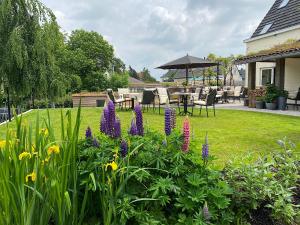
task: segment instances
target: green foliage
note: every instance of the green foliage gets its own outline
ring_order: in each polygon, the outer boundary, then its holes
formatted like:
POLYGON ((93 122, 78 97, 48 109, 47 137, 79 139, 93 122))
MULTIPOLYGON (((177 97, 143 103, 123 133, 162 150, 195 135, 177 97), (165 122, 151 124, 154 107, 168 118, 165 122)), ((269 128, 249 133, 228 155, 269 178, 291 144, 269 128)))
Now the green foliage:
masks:
POLYGON ((113 90, 117 90, 118 88, 127 87, 128 85, 128 73, 119 74, 115 73, 110 77, 109 82, 109 87, 113 89, 113 90))
POLYGON ((274 85, 271 84, 267 86, 266 93, 264 97, 265 102, 268 103, 274 103, 277 99, 279 96, 279 92, 278 88, 274 85))
POLYGON ((225 169, 226 175, 226 179, 234 190, 232 200, 233 210, 237 212, 237 218, 249 218, 252 212, 263 208, 267 208, 271 209, 271 214, 274 221, 280 224, 299 224, 300 214, 299 208, 297 207, 293 196, 296 195, 295 191, 298 185, 299 179, 299 160, 293 153, 294 145, 285 141, 279 141, 279 143, 282 147, 281 151, 272 153, 268 156, 261 158, 254 164, 247 164, 245 159, 229 164, 225 169))
POLYGON ((49 116, 42 128, 37 117, 34 133, 33 127, 21 118, 15 117, 16 131, 7 130, 6 140, 0 141, 0 205, 1 211, 0 218, 1 224, 6 225, 16 224, 21 225, 38 224, 42 225, 47 224, 77 224, 79 218, 77 204, 78 206, 77 172, 76 168, 77 150, 77 142, 80 123, 80 110, 79 108, 76 121, 72 127, 71 114, 69 110, 65 115, 61 114, 61 124, 62 124, 60 141, 54 139, 54 132, 49 116))
POLYGON ((87 223, 101 219, 104 224, 195 224, 195 220, 204 224, 209 222, 205 220, 202 210, 205 202, 207 202, 211 217, 209 221, 213 224, 230 224, 233 218, 233 213, 229 211, 231 190, 227 184, 222 178, 221 173, 203 165, 199 160, 200 156, 192 151, 188 154, 181 152, 182 138, 181 133, 175 132, 165 141, 164 136, 155 132, 148 131, 144 137, 126 137, 129 147, 127 156, 123 159, 119 152, 119 140, 113 140, 103 135, 97 137, 101 148, 94 147, 92 139, 85 140, 81 144, 79 171, 82 186, 80 191, 83 192, 87 183, 89 188, 87 199, 89 199, 86 210, 87 223), (115 171, 105 165, 114 162, 119 166, 115 171))
POLYGON ((153 83, 157 82, 155 78, 151 76, 151 75, 149 70, 145 68, 144 67, 141 73, 141 77, 140 79, 145 82, 148 83, 153 83))

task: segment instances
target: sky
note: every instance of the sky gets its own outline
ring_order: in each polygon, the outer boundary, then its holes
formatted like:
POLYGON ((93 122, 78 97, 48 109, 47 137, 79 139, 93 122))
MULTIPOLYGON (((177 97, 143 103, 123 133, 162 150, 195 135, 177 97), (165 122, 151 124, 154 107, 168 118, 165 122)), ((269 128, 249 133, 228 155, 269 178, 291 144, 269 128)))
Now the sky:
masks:
POLYGON ((155 69, 156 67, 187 54, 199 57, 204 57, 211 53, 223 56, 227 56, 231 54, 245 54, 245 45, 242 41, 249 38, 274 2, 274 0, 58 0, 42 0, 45 5, 52 9, 56 16, 59 24, 64 32, 71 33, 72 30, 79 29, 84 29, 90 31, 97 31, 108 41, 114 46, 115 54, 123 60, 128 67, 130 65, 138 71, 145 67, 149 69, 154 77, 159 78, 165 71, 155 69))

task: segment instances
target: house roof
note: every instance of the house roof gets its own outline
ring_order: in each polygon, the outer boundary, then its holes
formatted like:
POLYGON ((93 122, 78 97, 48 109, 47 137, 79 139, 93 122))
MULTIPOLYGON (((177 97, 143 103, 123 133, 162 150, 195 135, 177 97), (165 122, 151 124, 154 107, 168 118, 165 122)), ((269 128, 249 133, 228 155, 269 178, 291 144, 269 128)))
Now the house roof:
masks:
POLYGON ((129 76, 128 81, 130 83, 134 83, 135 84, 139 83, 140 84, 144 83, 144 82, 135 78, 129 76))
POLYGON ((300 58, 300 41, 294 41, 296 42, 292 42, 279 45, 269 49, 260 51, 256 53, 247 55, 248 56, 243 56, 235 60, 235 64, 244 64, 254 62, 272 62, 276 60, 276 59, 285 58, 300 58))
POLYGON ((284 0, 276 0, 275 2, 267 14, 257 28, 253 34, 251 38, 253 38, 268 34, 274 32, 300 25, 300 1, 298 0, 289 0, 286 6, 280 7, 280 6, 284 0), (265 31, 267 32, 261 33, 264 29, 268 28, 269 25, 271 27, 265 31))

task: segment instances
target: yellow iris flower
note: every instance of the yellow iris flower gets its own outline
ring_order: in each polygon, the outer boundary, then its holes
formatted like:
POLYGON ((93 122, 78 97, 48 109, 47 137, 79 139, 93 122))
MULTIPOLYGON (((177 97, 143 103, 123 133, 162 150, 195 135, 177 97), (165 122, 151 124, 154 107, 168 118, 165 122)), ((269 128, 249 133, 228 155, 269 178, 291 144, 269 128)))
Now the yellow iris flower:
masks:
POLYGON ((53 145, 49 147, 47 151, 49 156, 50 155, 53 154, 51 153, 58 154, 60 153, 60 147, 57 145, 53 145))
POLYGON ((31 154, 28 152, 21 152, 23 153, 19 154, 19 160, 22 160, 27 158, 31 158, 31 154))
POLYGON ((113 161, 113 162, 106 164, 106 169, 109 167, 111 167, 113 171, 117 170, 118 168, 118 167, 117 163, 113 161))
POLYGON ((49 133, 47 128, 43 128, 45 129, 41 129, 40 134, 45 135, 43 136, 48 136, 49 133))
POLYGON ((0 149, 4 149, 6 145, 6 141, 2 140, 4 141, 0 141, 0 149))
POLYGON ((34 182, 36 181, 36 174, 37 173, 33 172, 32 173, 27 175, 25 179, 27 184, 30 179, 33 183, 34 182))

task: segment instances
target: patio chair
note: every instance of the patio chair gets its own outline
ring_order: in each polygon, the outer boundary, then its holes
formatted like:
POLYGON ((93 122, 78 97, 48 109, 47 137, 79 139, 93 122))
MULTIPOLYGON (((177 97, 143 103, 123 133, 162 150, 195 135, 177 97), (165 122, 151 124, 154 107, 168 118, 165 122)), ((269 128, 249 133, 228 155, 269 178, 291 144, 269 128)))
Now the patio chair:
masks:
POLYGON ((129 88, 118 88, 118 91, 119 97, 124 99, 128 97, 129 93, 130 93, 129 88))
POLYGON ((299 107, 298 101, 300 101, 300 89, 299 87, 298 91, 295 96, 291 96, 291 94, 288 98, 288 100, 291 100, 295 102, 293 103, 288 102, 287 105, 287 106, 291 106, 289 105, 296 107, 298 111, 299 107))
MULTIPOLYGON (((128 102, 128 100, 122 98, 116 99, 114 95, 114 93, 112 89, 107 89, 107 93, 109 98, 114 104, 119 106, 119 110, 120 108, 123 109, 123 105, 125 102, 125 105, 127 100, 128 102)), ((125 106, 126 109, 126 105, 125 106)))
POLYGON ((144 112, 144 108, 143 106, 145 105, 147 109, 148 112, 148 110, 150 105, 152 104, 153 106, 153 112, 155 109, 155 95, 153 90, 144 90, 142 95, 142 99, 139 102, 139 103, 142 107, 144 112))
POLYGON ((208 118, 208 107, 213 107, 214 112, 214 116, 216 116, 215 109, 215 104, 217 92, 217 90, 211 90, 207 96, 206 97, 205 101, 201 100, 195 101, 193 103, 193 107, 199 105, 197 106, 201 106, 200 107, 199 115, 201 115, 202 107, 206 107, 206 113, 208 118))
POLYGON ((233 93, 230 93, 228 96, 228 97, 233 99, 234 103, 237 98, 240 102, 241 96, 242 87, 240 86, 236 86, 234 89, 233 93))
POLYGON ((194 93, 191 94, 191 97, 194 99, 199 100, 200 94, 202 94, 202 88, 196 88, 194 93))
POLYGON ((156 89, 157 93, 158 100, 159 112, 160 115, 160 106, 163 105, 167 105, 169 102, 169 98, 168 93, 166 88, 158 88, 156 89))

